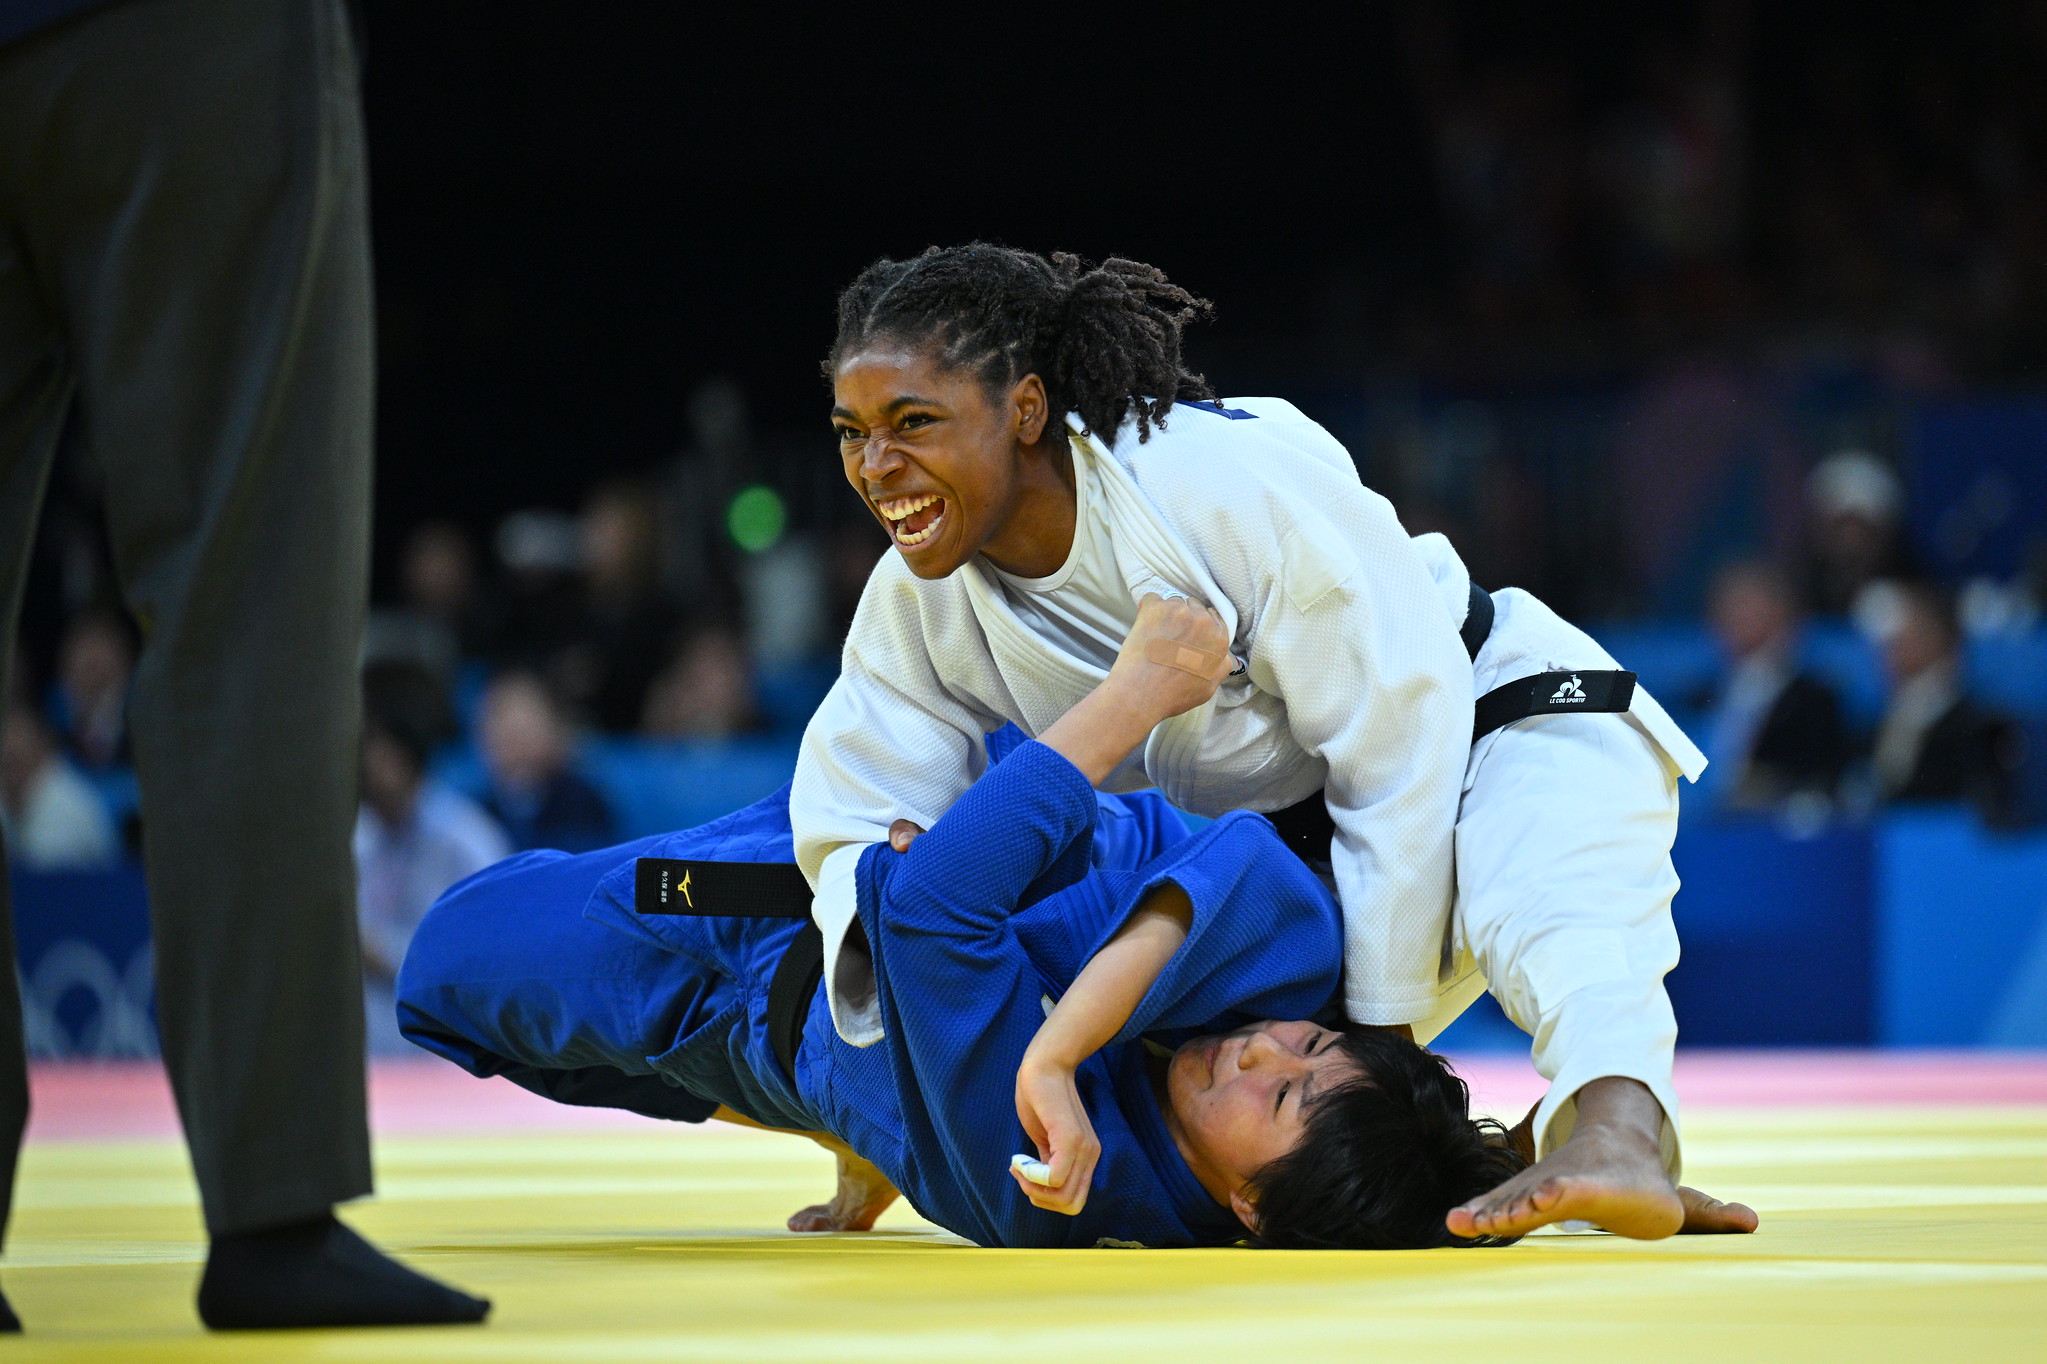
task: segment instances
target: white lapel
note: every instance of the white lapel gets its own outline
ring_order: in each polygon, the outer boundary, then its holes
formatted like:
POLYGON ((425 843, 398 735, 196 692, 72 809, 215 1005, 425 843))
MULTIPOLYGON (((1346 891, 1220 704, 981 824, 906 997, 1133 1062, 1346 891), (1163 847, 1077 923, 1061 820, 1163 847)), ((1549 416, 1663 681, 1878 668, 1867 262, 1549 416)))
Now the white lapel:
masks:
POLYGON ((1206 571, 1206 567, 1169 528, 1166 520, 1105 443, 1088 431, 1075 413, 1067 415, 1077 459, 1088 459, 1094 466, 1117 547, 1118 561, 1134 601, 1161 584, 1212 606, 1220 614, 1234 641, 1238 624, 1236 609, 1206 571))

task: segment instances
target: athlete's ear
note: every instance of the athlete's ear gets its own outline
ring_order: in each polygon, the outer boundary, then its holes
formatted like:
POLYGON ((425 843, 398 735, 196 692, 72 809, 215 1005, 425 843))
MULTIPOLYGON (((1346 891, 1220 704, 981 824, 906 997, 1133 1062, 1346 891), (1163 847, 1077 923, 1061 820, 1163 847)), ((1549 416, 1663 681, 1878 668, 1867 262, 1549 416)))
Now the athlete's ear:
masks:
POLYGON ((1010 409, 1015 417, 1017 442, 1023 445, 1034 445, 1043 437, 1049 418, 1049 406, 1043 382, 1037 374, 1029 373, 1017 382, 1010 396, 1010 409))
POLYGON ((1230 1206, 1235 1215, 1255 1235, 1260 1234, 1259 1218, 1255 1206, 1246 1196, 1241 1187, 1230 1193, 1230 1206))

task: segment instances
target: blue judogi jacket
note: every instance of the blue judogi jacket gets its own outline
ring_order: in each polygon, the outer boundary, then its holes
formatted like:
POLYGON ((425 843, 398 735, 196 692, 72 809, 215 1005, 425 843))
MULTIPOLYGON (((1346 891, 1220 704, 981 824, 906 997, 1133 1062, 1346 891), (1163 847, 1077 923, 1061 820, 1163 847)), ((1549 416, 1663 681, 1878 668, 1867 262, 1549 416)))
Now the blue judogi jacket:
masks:
POLYGON ((1051 748, 1025 742, 998 763, 904 855, 878 844, 862 855, 858 912, 871 955, 886 1039, 858 1049, 836 1035, 822 989, 812 1000, 791 1083, 775 1059, 767 1027, 768 982, 800 921, 642 916, 634 912, 633 861, 642 856, 737 861, 793 861, 785 792, 704 827, 578 857, 541 853, 513 858, 451 889, 423 923, 399 978, 400 1024, 413 1040, 478 1074, 500 1074, 564 1102, 608 1104, 667 1118, 701 1119, 719 1102, 768 1124, 833 1133, 881 1169, 924 1217, 982 1246, 1087 1247, 1106 1237, 1160 1247, 1227 1243, 1245 1234, 1233 1214, 1202 1190, 1166 1132, 1144 1045, 1267 1019, 1337 1016, 1341 918, 1332 895, 1255 814, 1229 814, 1192 836, 1157 798, 1102 797, 1051 748), (1015 1070, 1050 1006, 1150 889, 1168 880, 1184 888, 1195 910, 1189 935, 1119 1035, 1080 1068, 1076 1082, 1103 1147, 1087 1205, 1077 1218, 1034 1208, 1007 1174, 1010 1154, 1035 1151, 1014 1112, 1015 1070))

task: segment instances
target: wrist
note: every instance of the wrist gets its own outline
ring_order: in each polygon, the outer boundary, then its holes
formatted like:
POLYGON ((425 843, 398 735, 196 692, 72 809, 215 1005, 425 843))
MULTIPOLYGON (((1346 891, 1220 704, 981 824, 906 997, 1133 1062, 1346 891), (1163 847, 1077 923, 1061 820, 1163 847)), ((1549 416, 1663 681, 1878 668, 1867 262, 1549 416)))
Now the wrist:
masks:
POLYGON ((1133 747, 1142 742, 1156 726, 1169 716, 1158 704, 1155 688, 1146 685, 1145 680, 1128 670, 1112 670, 1109 676, 1095 688, 1092 696, 1131 741, 1133 747))
POLYGON ((1078 1068, 1079 1060, 1071 1055, 1071 1049, 1056 1038, 1047 1038, 1042 1031, 1028 1046, 1019 1065, 1019 1076, 1032 1079, 1053 1078, 1070 1075, 1078 1068))
POLYGON ((1040 742, 1057 751, 1082 772, 1091 785, 1098 785, 1145 741, 1159 716, 1128 683, 1111 684, 1114 678, 1099 685, 1040 736, 1040 742))

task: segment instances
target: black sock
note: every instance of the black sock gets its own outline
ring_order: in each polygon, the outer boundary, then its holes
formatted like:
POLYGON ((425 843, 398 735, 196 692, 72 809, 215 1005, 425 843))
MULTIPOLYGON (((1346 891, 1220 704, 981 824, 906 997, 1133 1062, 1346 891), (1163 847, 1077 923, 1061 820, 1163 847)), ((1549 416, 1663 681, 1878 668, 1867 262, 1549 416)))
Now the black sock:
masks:
POLYGON ((20 1321, 3 1294, 0 1294, 0 1333, 20 1333, 23 1329, 20 1321))
POLYGON ((388 1258, 329 1213, 304 1223, 214 1238, 198 1296, 198 1312, 206 1325, 216 1330, 467 1323, 482 1321, 491 1303, 443 1285, 388 1258))

